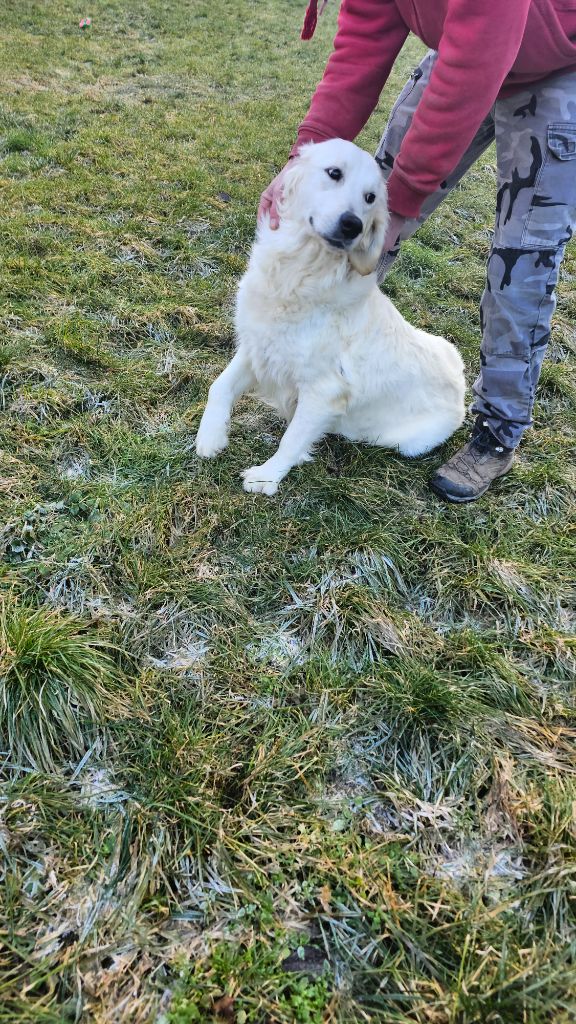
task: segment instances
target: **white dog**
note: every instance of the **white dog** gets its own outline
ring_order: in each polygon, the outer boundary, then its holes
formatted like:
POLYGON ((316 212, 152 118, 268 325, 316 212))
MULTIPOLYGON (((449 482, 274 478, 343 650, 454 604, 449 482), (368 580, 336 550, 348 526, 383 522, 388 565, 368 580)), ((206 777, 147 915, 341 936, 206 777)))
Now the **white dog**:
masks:
POLYGON ((196 450, 201 457, 213 457, 226 447, 232 408, 241 395, 250 390, 271 406, 289 423, 276 453, 263 464, 243 471, 245 490, 273 495, 289 469, 310 459, 311 447, 327 433, 337 433, 354 441, 392 448, 407 456, 417 456, 442 443, 460 426, 464 416, 464 379, 462 358, 451 343, 409 325, 377 287, 375 271, 382 247, 388 220, 385 183, 377 161, 353 144, 339 139, 304 147, 285 175, 278 230, 271 230, 267 218, 260 224, 246 273, 239 286, 236 309, 237 351, 232 361, 212 385, 196 439, 196 450))

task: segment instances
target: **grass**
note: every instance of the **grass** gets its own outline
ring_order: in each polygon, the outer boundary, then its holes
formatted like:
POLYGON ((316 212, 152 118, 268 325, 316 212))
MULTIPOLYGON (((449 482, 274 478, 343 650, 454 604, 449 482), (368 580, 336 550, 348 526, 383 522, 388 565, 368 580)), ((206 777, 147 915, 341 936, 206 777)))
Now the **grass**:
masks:
MULTIPOLYGON (((209 384, 232 352, 232 299, 251 244, 258 194, 282 164, 331 45, 336 15, 329 7, 311 45, 298 42, 303 9, 296 3, 103 1, 89 13, 64 0, 42 5, 24 1, 5 10, 1 32, 0 179, 2 210, 0 369, 1 810, 0 1022, 54 1024, 69 1020, 175 1024, 214 1019, 246 1024, 380 1021, 385 1024, 562 1024, 573 1020, 575 983, 574 513, 576 250, 568 250, 533 429, 526 436, 518 466, 481 503, 467 509, 440 505, 426 487, 430 474, 461 442, 465 432, 416 463, 329 437, 314 462, 294 471, 272 501, 243 494, 238 471, 270 454, 281 426, 268 411, 247 399, 238 409, 229 450, 212 464, 197 461, 192 442, 209 384)), ((472 381, 479 355, 478 303, 494 207, 494 157, 490 153, 405 250, 385 288, 405 315, 459 345, 472 381)), ((422 50, 412 40, 360 142, 372 150, 397 89, 422 50)))
POLYGON ((83 756, 89 727, 104 719, 104 708, 122 708, 118 696, 118 671, 102 640, 95 640, 88 635, 84 624, 42 607, 32 610, 16 603, 14 607, 5 605, 0 612, 0 689, 2 700, 0 711, 0 741, 9 759, 51 771, 63 756, 83 756))

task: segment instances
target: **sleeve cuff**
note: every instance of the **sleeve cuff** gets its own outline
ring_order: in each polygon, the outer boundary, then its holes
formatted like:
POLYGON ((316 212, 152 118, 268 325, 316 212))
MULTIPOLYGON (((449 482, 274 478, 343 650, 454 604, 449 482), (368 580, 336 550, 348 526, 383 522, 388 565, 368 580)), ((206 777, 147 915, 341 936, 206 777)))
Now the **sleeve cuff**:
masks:
POLYGON ((413 219, 419 215, 422 204, 427 197, 428 193, 416 189, 409 185, 393 170, 388 180, 387 186, 388 198, 388 203, 390 210, 404 217, 413 219))

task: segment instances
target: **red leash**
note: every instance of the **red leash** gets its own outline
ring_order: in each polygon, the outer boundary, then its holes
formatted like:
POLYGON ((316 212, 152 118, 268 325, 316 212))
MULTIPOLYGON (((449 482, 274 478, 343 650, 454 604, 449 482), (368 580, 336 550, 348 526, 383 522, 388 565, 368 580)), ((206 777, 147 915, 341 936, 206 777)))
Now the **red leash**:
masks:
POLYGON ((301 40, 308 40, 313 37, 316 27, 318 18, 322 13, 327 3, 327 0, 323 0, 320 10, 319 12, 317 8, 317 0, 309 0, 309 2, 305 15, 304 23, 302 28, 301 35, 301 40))
POLYGON ((301 35, 301 40, 308 40, 312 38, 317 24, 317 19, 318 15, 317 10, 317 0, 310 0, 305 15, 304 23, 302 28, 301 35))

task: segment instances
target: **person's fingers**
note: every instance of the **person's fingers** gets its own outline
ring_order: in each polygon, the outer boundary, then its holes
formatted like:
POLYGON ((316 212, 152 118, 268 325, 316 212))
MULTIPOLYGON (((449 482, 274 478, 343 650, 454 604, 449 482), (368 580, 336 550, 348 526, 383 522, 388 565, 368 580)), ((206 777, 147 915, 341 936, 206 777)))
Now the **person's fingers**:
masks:
POLYGON ((276 199, 276 192, 272 199, 270 206, 270 226, 272 230, 278 229, 280 222, 277 206, 276 199))
POLYGON ((258 209, 257 218, 259 222, 265 214, 269 213, 270 217, 270 227, 275 231, 279 226, 279 217, 276 200, 278 190, 273 183, 261 195, 260 203, 258 209))
POLYGON ((400 234, 406 218, 391 212, 389 225, 386 234, 383 251, 392 251, 399 247, 400 240, 400 234))
POLYGON ((270 226, 274 231, 280 226, 280 217, 278 209, 278 203, 282 195, 283 183, 283 177, 287 167, 285 167, 273 180, 264 191, 261 196, 257 216, 259 222, 265 214, 269 213, 270 219, 270 226))

